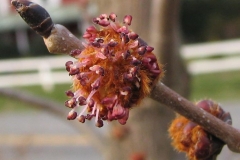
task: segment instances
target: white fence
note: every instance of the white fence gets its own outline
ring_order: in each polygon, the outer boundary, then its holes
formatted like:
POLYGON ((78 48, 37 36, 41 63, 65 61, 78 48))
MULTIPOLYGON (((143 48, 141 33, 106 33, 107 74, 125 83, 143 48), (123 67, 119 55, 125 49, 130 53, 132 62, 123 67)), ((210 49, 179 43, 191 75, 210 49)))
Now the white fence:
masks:
POLYGON ((0 62, 0 87, 4 87, 25 86, 38 85, 42 85, 43 87, 46 91, 50 91, 54 88, 54 84, 71 83, 71 78, 69 77, 67 71, 63 69, 65 68, 65 63, 70 60, 72 60, 72 58, 68 56, 53 56, 49 57, 29 58, 2 60, 0 62))
POLYGON ((222 41, 220 42, 204 43, 191 45, 186 45, 182 47, 181 52, 181 53, 183 57, 186 61, 189 61, 187 65, 189 72, 194 75, 195 74, 201 74, 218 72, 229 71, 240 70, 240 39, 235 40, 222 41), (216 56, 222 56, 222 58, 209 58, 216 56))
MULTIPOLYGON (((28 86, 33 85, 42 85, 44 89, 48 91, 52 90, 55 84, 70 83, 71 79, 68 75, 67 71, 65 71, 65 62, 73 59, 68 56, 52 56, 50 57, 31 58, 27 58, 4 60, 0 60, 0 87, 28 86)), ((240 70, 240 40, 229 40, 231 41, 226 41, 210 43, 206 43, 190 45, 186 45, 181 48, 181 54, 186 61, 189 72, 194 75, 197 74, 201 74, 226 71, 240 70), (208 58, 214 56, 224 56, 221 58, 208 58)))

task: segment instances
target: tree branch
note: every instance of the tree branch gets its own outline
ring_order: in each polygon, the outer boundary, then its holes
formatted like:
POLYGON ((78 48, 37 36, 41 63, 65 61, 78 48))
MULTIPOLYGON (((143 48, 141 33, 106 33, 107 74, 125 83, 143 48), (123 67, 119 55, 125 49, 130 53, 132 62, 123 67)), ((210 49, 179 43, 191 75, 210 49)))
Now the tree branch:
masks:
MULTIPOLYGON (((236 129, 205 111, 196 106, 192 103, 167 87, 163 84, 159 82, 152 90, 150 97, 155 100, 169 107, 178 113, 193 121, 203 127, 207 131, 220 139, 225 142, 228 146, 231 151, 240 153, 240 132, 236 129)), ((73 49, 82 49, 83 47, 79 40, 77 38, 73 38, 73 36, 66 28, 59 25, 55 25, 49 22, 50 27, 43 33, 36 30, 38 33, 43 36, 46 45, 50 52, 55 53, 68 53, 73 49), (72 43, 69 46, 67 42, 72 43), (51 28, 51 32, 49 32, 49 28, 51 28)), ((51 103, 47 103, 34 97, 24 97, 24 94, 14 91, 9 92, 8 90, 1 89, 0 94, 10 96, 14 98, 34 104, 37 106, 44 106, 44 108, 58 115, 62 115, 63 113, 59 107, 51 103)), ((36 10, 31 3, 27 3, 28 6, 20 5, 18 4, 27 1, 19 0, 12 0, 11 3, 16 8, 19 13, 26 21, 31 27, 32 24, 36 25, 36 20, 38 23, 38 18, 31 14, 28 15, 22 14, 28 9, 29 12, 36 10), (30 18, 26 18, 26 16, 30 16, 30 18)), ((101 138, 95 138, 94 143, 98 142, 98 145, 102 145, 105 141, 101 138)), ((47 23, 49 19, 49 14, 43 14, 46 15, 42 20, 43 23, 47 23)), ((99 136, 90 131, 88 135, 93 135, 92 138, 95 136, 99 136)), ((46 26, 41 24, 42 25, 37 25, 36 29, 40 29, 39 26, 46 26)), ((76 125, 77 127, 81 127, 86 125, 76 125)), ((37 10, 40 12, 44 11, 46 10, 37 10)), ((104 147, 100 147, 101 149, 104 147)))
POLYGON ((226 143, 231 151, 240 153, 240 132, 236 129, 224 122, 205 111, 196 106, 166 86, 162 83, 158 83, 152 90, 150 97, 155 100, 169 107, 178 113, 203 127, 205 130, 217 137, 226 143))
MULTIPOLYGON (((56 102, 38 97, 32 95, 26 92, 21 91, 13 89, 0 88, 0 95, 24 102, 25 103, 27 103, 35 107, 42 109, 44 109, 44 111, 48 111, 48 112, 61 118, 62 120, 62 117, 66 117, 66 111, 62 105, 56 102)), ((105 151, 104 148, 104 144, 106 143, 105 138, 91 129, 86 125, 82 125, 78 123, 80 122, 74 121, 73 120, 70 124, 76 129, 81 132, 85 134, 91 142, 89 143, 91 144, 95 147, 101 151, 105 151)))

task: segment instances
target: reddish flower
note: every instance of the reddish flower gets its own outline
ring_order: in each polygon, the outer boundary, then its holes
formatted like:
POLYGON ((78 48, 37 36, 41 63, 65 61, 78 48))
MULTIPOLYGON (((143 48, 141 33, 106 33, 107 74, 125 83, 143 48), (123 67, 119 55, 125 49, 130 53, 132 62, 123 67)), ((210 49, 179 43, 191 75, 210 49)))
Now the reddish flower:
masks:
POLYGON ((76 49, 71 51, 70 55, 77 59, 76 63, 70 61, 66 63, 66 69, 73 78, 73 91, 68 91, 66 94, 71 98, 65 103, 67 107, 71 108, 68 118, 71 120, 77 118, 79 121, 84 123, 86 119, 89 120, 96 116, 96 126, 102 127, 104 120, 112 121, 113 120, 118 120, 120 124, 125 124, 128 118, 130 109, 134 104, 138 104, 143 98, 149 94, 152 86, 163 74, 163 70, 161 66, 158 62, 156 56, 152 53, 153 47, 148 46, 138 35, 129 29, 132 20, 132 16, 124 16, 123 25, 116 21, 116 15, 112 13, 111 15, 102 14, 98 17, 93 19, 93 22, 99 25, 101 29, 97 29, 94 25, 87 28, 83 38, 85 38, 87 43, 82 43, 86 48, 82 50, 76 49))
MULTIPOLYGON (((191 121, 182 116, 177 116, 173 121, 169 129, 170 136, 172 139, 172 144, 177 150, 182 152, 186 152, 187 157, 191 160, 204 160, 211 159, 219 154, 224 144, 224 142, 205 131, 202 127, 191 121)), ((203 100, 199 102, 196 105, 206 111, 218 118, 231 125, 232 122, 231 117, 229 113, 224 111, 218 104, 210 100, 203 100)))

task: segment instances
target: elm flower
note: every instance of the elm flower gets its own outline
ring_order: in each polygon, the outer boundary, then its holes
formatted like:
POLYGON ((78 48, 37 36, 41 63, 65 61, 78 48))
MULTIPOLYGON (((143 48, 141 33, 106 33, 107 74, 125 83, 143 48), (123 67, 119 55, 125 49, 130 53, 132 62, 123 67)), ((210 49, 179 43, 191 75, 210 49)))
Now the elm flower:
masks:
MULTIPOLYGON (((224 144, 224 142, 207 132, 200 126, 182 116, 177 116, 173 121, 169 129, 170 136, 172 139, 172 144, 177 150, 181 152, 185 152, 189 160, 199 160, 216 159, 213 157, 216 157, 221 151, 224 144)), ((202 100, 196 104, 196 106, 218 118, 230 125, 232 124, 232 121, 231 117, 229 113, 224 111, 218 104, 210 100, 202 100)))
POLYGON ((116 22, 116 14, 112 13, 110 15, 102 14, 98 17, 93 19, 93 21, 99 28, 92 26, 88 27, 83 37, 87 41, 83 44, 85 48, 81 50, 77 49, 71 51, 70 55, 76 59, 75 63, 71 61, 66 62, 66 69, 73 80, 73 89, 65 93, 71 98, 65 102, 65 105, 71 109, 67 118, 70 120, 76 119, 82 123, 95 117, 95 122, 97 127, 102 127, 105 120, 110 121, 117 120, 121 124, 125 124, 129 116, 130 109, 135 105, 139 104, 141 100, 149 94, 152 87, 163 75, 163 71, 162 67, 158 62, 156 56, 151 52, 155 49, 150 46, 140 38, 138 34, 129 29, 133 17, 129 15, 125 16, 122 23, 116 22))

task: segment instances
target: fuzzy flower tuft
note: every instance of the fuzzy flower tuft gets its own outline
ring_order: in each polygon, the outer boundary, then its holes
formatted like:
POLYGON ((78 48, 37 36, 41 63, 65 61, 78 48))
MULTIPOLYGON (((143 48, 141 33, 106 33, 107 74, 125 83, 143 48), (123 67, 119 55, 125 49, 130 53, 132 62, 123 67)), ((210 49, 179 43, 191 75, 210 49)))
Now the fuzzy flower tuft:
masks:
POLYGON ((75 63, 71 61, 66 62, 66 69, 73 78, 73 89, 66 92, 66 95, 71 98, 65 102, 65 105, 71 109, 67 118, 70 120, 77 119, 82 123, 95 117, 95 122, 97 127, 102 127, 105 120, 110 121, 117 120, 121 124, 125 124, 129 116, 129 111, 135 104, 139 104, 141 100, 149 94, 152 87, 159 79, 163 74, 162 66, 158 62, 156 57, 152 52, 154 48, 150 46, 139 37, 139 35, 129 29, 132 21, 132 16, 128 15, 124 17, 122 24, 116 21, 116 15, 113 13, 109 15, 103 13, 98 17, 93 19, 93 22, 101 27, 99 28, 92 26, 88 27, 83 37, 87 42, 82 44, 86 47, 82 50, 76 49, 71 51, 70 55, 76 59, 75 63))
MULTIPOLYGON (((191 121, 182 116, 177 116, 173 121, 169 129, 170 136, 172 139, 172 144, 177 150, 181 152, 185 152, 189 160, 203 160, 212 159, 218 155, 221 151, 222 148, 224 144, 224 142, 205 131, 202 127, 191 121)), ((219 105, 210 100, 203 100, 199 102, 195 105, 197 106, 228 124, 231 125, 232 123, 231 117, 229 113, 224 111, 219 105)))

